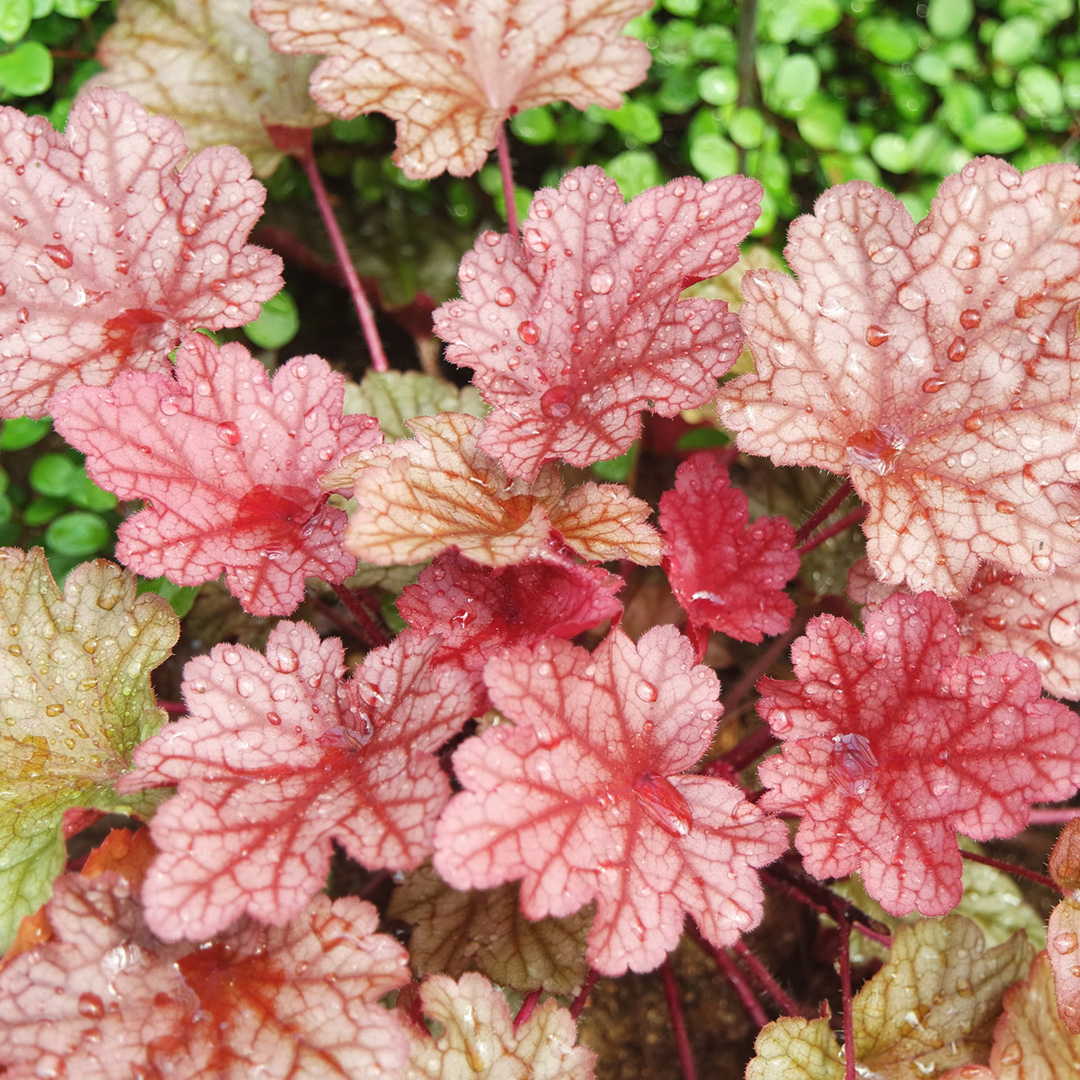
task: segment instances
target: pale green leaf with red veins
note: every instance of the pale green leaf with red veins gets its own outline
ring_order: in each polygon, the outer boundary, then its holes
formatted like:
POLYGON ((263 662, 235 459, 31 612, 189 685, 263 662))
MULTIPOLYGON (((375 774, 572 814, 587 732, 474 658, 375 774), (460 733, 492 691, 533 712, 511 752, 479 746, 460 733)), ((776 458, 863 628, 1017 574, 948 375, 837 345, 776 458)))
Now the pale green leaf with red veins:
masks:
POLYGON ((1080 885, 1080 819, 1074 819, 1065 825, 1050 855, 1049 872, 1054 881, 1065 893, 1065 897, 1053 910, 1049 918, 1047 952, 1052 966, 1058 1012, 1066 1028, 1074 1035, 1080 1033, 1080 905, 1078 901, 1080 885))
POLYGON ((308 575, 338 584, 355 570, 355 560, 341 548, 346 513, 327 504, 315 481, 349 449, 370 446, 382 438, 372 417, 340 415, 345 380, 317 356, 295 357, 269 378, 263 366, 236 342, 218 348, 203 334, 187 335, 176 354, 176 379, 155 373, 125 372, 107 388, 76 387, 53 397, 54 424, 69 442, 87 455, 87 470, 99 485, 125 499, 144 499, 149 505, 123 522, 119 529, 116 557, 145 577, 165 576, 181 585, 196 585, 225 572, 227 586, 248 612, 257 615, 288 615, 301 603, 308 575))
POLYGON ((1011 987, 1004 995, 1004 1012, 997 1024, 988 1064, 967 1066, 950 1071, 941 1080, 1074 1080, 1080 1060, 1080 1037, 1070 1035, 1060 1021, 1054 1002, 1054 986, 1047 955, 1038 954, 1031 965, 1027 979, 1011 987))
POLYGON ((1074 819, 1065 825, 1050 855, 1048 868, 1050 875, 1063 891, 1080 891, 1080 820, 1074 819))
POLYGON ((154 593, 136 597, 135 577, 105 560, 79 565, 68 574, 63 592, 54 584, 42 551, 0 548, 0 615, 6 647, 0 650, 0 684, 3 688, 0 764, 4 790, 0 800, 0 953, 9 946, 22 916, 33 913, 47 898, 66 858, 62 824, 65 811, 73 807, 148 814, 160 799, 118 795, 113 785, 130 766, 133 749, 159 729, 166 717, 156 706, 149 680, 151 670, 166 659, 179 634, 178 622, 168 604, 154 593))
POLYGON ((527 1077, 531 1080, 592 1080, 595 1055, 591 1050, 575 1046, 578 1029, 568 1010, 559 1007, 555 999, 547 999, 516 1029, 504 996, 481 975, 469 972, 456 981, 441 974, 426 978, 420 992, 424 1015, 445 1027, 439 1039, 411 1029, 410 1062, 404 1073, 405 1080, 496 1080, 527 1077))
POLYGON ((961 861, 955 837, 958 832, 978 840, 1015 835, 1027 825, 1032 803, 1068 799, 1080 783, 1080 720, 1063 705, 1043 697, 1034 663, 1009 652, 983 658, 960 657, 954 614, 947 601, 928 592, 916 598, 896 594, 865 620, 865 637, 849 622, 829 615, 815 618, 791 648, 795 681, 761 680, 758 710, 783 744, 783 751, 759 765, 759 777, 769 789, 757 804, 765 810, 802 816, 795 842, 810 873, 822 878, 841 877, 859 869, 868 892, 891 914, 945 914, 961 897, 961 861))
POLYGON ((105 86, 132 94, 150 111, 166 115, 181 124, 191 151, 221 144, 235 146, 250 159, 255 176, 268 177, 284 157, 267 135, 266 124, 312 129, 330 119, 311 100, 307 86, 315 59, 288 57, 270 48, 268 36, 251 21, 249 0, 123 0, 117 7, 116 20, 99 42, 97 57, 106 70, 92 79, 89 86, 105 86))
POLYGON ((523 993, 542 988, 550 994, 573 995, 579 990, 587 976, 586 939, 593 914, 591 906, 564 918, 527 919, 520 911, 518 885, 512 882, 489 890, 455 890, 444 884, 429 864, 407 874, 390 899, 387 915, 414 925, 408 941, 411 966, 418 979, 429 973, 443 973, 455 979, 471 969, 498 983, 523 993))
POLYGON ((4 298, 0 308, 0 416, 43 416, 52 393, 80 383, 104 386, 124 369, 170 371, 166 355, 186 330, 240 326, 259 316, 262 303, 281 289, 281 259, 264 249, 243 243, 261 213, 265 193, 242 154, 227 146, 204 151, 177 172, 188 153, 179 124, 165 117, 151 118, 134 98, 103 88, 81 95, 72 107, 65 135, 57 134, 42 117, 28 118, 13 108, 0 108, 0 201, 9 208, 0 218, 0 277, 4 298))
POLYGON ((493 407, 480 441, 481 448, 499 459, 509 475, 532 480, 544 463, 556 457, 581 468, 625 452, 637 436, 643 410, 669 417, 711 401, 718 377, 727 372, 743 348, 739 321, 723 301, 679 298, 683 287, 723 271, 738 259, 738 247, 757 219, 762 189, 757 181, 735 176, 705 183, 693 178, 680 178, 625 203, 616 184, 594 165, 569 172, 557 190, 546 188, 536 193, 520 237, 485 232, 462 260, 458 277, 463 299, 449 301, 434 313, 435 332, 449 344, 446 360, 473 369, 473 384, 493 407))
POLYGON ((713 945, 727 946, 762 918, 762 891, 754 869, 777 858, 787 846, 787 830, 780 821, 768 818, 726 781, 685 774, 710 746, 719 714, 718 681, 710 668, 694 664, 692 645, 670 625, 649 630, 636 645, 620 630, 613 630, 592 654, 561 640, 513 650, 488 662, 484 674, 493 703, 515 725, 498 725, 463 743, 453 757, 455 773, 464 788, 442 815, 436 831, 434 865, 440 876, 455 888, 487 888, 521 878, 521 905, 526 917, 567 916, 595 899, 598 909, 589 935, 588 962, 608 976, 656 968, 679 940, 687 911, 713 945))
POLYGON ((721 422, 737 431, 739 449, 771 457, 775 463, 808 465, 847 475, 870 509, 864 525, 871 564, 879 578, 955 597, 965 592, 981 561, 996 561, 1012 573, 1041 578, 1080 559, 1079 508, 1073 483, 1080 465, 1076 435, 1080 381, 1075 325, 1080 291, 1080 221, 1073 212, 1080 194, 1080 170, 1070 165, 1048 165, 1021 175, 1005 163, 984 157, 944 181, 926 220, 915 227, 900 201, 860 180, 828 191, 792 227, 785 253, 799 280, 761 270, 744 277, 745 302, 740 314, 758 369, 721 388, 721 422))
POLYGON ((148 925, 164 940, 197 939, 219 932, 242 913, 278 926, 295 916, 325 884, 333 839, 368 868, 411 869, 428 857, 436 817, 450 796, 450 786, 433 754, 470 718, 471 688, 466 674, 431 663, 441 640, 401 635, 390 646, 370 652, 350 680, 342 682, 343 652, 339 639, 321 641, 309 625, 282 621, 270 633, 265 656, 242 646, 222 645, 186 664, 182 691, 190 713, 136 750, 136 769, 122 780, 123 791, 176 783, 180 791, 157 811, 149 827, 162 854, 152 867, 143 890, 148 925))
POLYGON ((445 171, 461 177, 478 171, 495 145, 498 127, 514 112, 562 100, 582 110, 592 103, 615 109, 622 103, 621 93, 643 80, 651 60, 644 43, 620 35, 627 21, 649 9, 649 0, 471 0, 458 4, 436 4, 426 0, 374 0, 361 6, 350 0, 254 0, 252 11, 255 21, 272 35, 273 47, 284 52, 327 55, 311 77, 311 95, 327 111, 347 118, 377 110, 397 121, 396 163, 412 178, 431 178, 445 171))
POLYGON ((130 885, 111 871, 92 880, 70 875, 61 878, 47 910, 54 938, 15 959, 0 972, 0 1066, 9 1080, 62 1076, 84 1080, 114 1080, 119 1076, 169 1077, 178 1080, 244 1080, 255 1075, 272 1080, 366 1080, 377 1073, 396 1078, 407 1061, 407 1039, 395 1014, 377 1004, 377 999, 408 981, 406 952, 390 937, 375 933, 378 917, 373 906, 351 896, 333 902, 320 895, 289 924, 275 930, 245 920, 229 933, 202 945, 166 946, 148 931, 130 885))
MULTIPOLYGON (((1014 574, 993 563, 985 563, 976 573, 968 593, 951 601, 959 623, 961 655, 985 655, 1008 650, 1029 658, 1036 664, 1046 693, 1072 701, 1080 699, 1080 565, 1058 570, 1050 580, 1034 580, 1014 574)), ((864 559, 849 571, 848 596, 857 603, 862 603, 866 612, 874 611, 896 588, 877 581, 864 559)))
POLYGON ((747 1065, 746 1080, 844 1080, 845 1066, 835 1037, 826 1019, 809 1020, 785 1016, 763 1027, 755 1040, 755 1056, 747 1065))
POLYGON ((938 1075, 947 1068, 985 1059, 1005 991, 1026 973, 1034 952, 1021 932, 993 949, 986 949, 981 931, 967 919, 952 915, 939 920, 925 920, 897 929, 887 963, 862 988, 853 1002, 856 1063, 866 1074, 890 1080, 922 1075, 938 1075))
POLYGON ((360 383, 346 383, 344 414, 363 413, 376 418, 387 441, 410 436, 405 422, 416 416, 451 412, 483 417, 488 410, 473 386, 458 387, 445 379, 414 371, 378 371, 368 369, 360 383))

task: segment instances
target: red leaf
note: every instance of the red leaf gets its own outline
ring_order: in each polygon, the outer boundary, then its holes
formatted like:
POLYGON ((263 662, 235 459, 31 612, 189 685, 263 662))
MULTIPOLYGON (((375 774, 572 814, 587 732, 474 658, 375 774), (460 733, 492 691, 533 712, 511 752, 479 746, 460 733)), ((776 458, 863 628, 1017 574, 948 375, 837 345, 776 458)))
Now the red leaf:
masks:
POLYGON ((180 126, 166 117, 151 118, 133 97, 101 88, 78 97, 71 111, 65 136, 56 133, 41 116, 29 118, 12 108, 0 109, 0 196, 17 208, 0 224, 0 296, 0 416, 43 415, 51 393, 77 384, 106 385, 123 369, 169 371, 166 355, 186 330, 243 325, 260 315, 260 305, 282 287, 280 258, 244 241, 261 212, 266 190, 250 177, 250 165, 240 153, 224 146, 203 151, 176 173, 187 152, 180 126))
POLYGON ((801 561, 794 550, 794 531, 786 518, 758 518, 748 530, 748 499, 742 491, 730 487, 727 469, 710 453, 698 453, 678 467, 675 487, 660 498, 660 517, 673 592, 693 624, 707 626, 741 640, 760 642, 764 635, 781 634, 789 625, 795 609, 783 587, 797 572, 801 561))
POLYGON ((371 868, 413 869, 430 853, 433 824, 451 792, 433 753, 464 725, 472 698, 465 674, 431 663, 440 641, 434 637, 421 643, 411 634, 369 654, 352 679, 340 685, 343 650, 337 638, 322 642, 307 624, 280 622, 271 633, 264 656, 242 646, 221 645, 186 664, 183 692, 190 714, 138 748, 134 756, 138 768, 120 782, 124 791, 176 783, 179 793, 157 812, 149 826, 162 855, 151 868, 143 894, 148 925, 164 940, 205 937, 218 932, 243 913, 277 926, 294 917, 325 883, 333 838, 352 856, 371 868))
POLYGON ((379 997, 409 981, 406 952, 390 937, 375 933, 378 915, 372 906, 350 895, 334 902, 320 895, 294 921, 277 930, 244 921, 228 934, 203 946, 165 946, 148 932, 129 884, 111 872, 91 880, 70 875, 59 878, 47 910, 56 937, 15 959, 0 972, 0 1068, 10 1079, 65 1075, 80 1080, 113 1080, 118 1076, 231 1077, 258 1075, 273 1080, 308 1080, 329 1075, 361 1078, 403 1067, 409 1045, 395 1014, 376 1004, 379 997))
POLYGON ((466 791, 452 800, 436 830, 435 869, 454 888, 488 888, 520 877, 522 911, 530 918, 567 915, 596 898, 597 911, 589 938, 589 964, 605 975, 656 968, 680 938, 685 911, 693 915, 706 939, 719 946, 729 945, 761 919, 762 892, 753 868, 774 860, 787 846, 786 828, 744 800, 739 789, 719 779, 682 775, 708 750, 719 714, 718 681, 710 669, 693 663, 691 644, 669 625, 648 630, 636 646, 620 630, 613 630, 592 655, 563 641, 550 641, 491 660, 484 671, 494 703, 516 726, 499 725, 464 743, 454 756, 454 769, 466 791))
POLYGON ((272 46, 282 52, 328 54, 312 75, 311 94, 325 110, 347 118, 377 109, 397 121, 398 140, 394 160, 411 178, 431 178, 447 170, 459 176, 477 172, 494 146, 498 127, 515 112, 564 99, 583 111, 592 103, 619 108, 622 90, 629 90, 645 77, 650 58, 643 43, 620 35, 626 22, 649 8, 648 0, 576 0, 553 5, 547 0, 485 0, 460 6, 419 0, 371 0, 361 6, 347 0, 258 0, 252 5, 255 21, 272 35, 272 46))
POLYGON ((1010 652, 983 658, 959 657, 955 617, 947 601, 926 592, 915 598, 896 594, 865 620, 866 637, 844 619, 818 616, 791 648, 796 681, 761 680, 759 711, 784 744, 783 752, 759 765, 760 780, 770 788, 758 804, 767 810, 803 815, 796 842, 810 873, 823 879, 861 871, 868 892, 890 913, 901 916, 916 908, 925 915, 942 915, 960 900, 961 862, 955 832, 980 840, 1014 835, 1026 827, 1032 802, 1068 799, 1080 783, 1080 719, 1059 703, 1043 698, 1035 664, 1010 652))
POLYGON ((125 499, 141 498, 152 504, 120 525, 117 557, 146 578, 164 574, 179 584, 196 585, 225 571, 228 587, 251 614, 290 614, 302 599, 306 575, 338 583, 355 570, 355 561, 340 545, 346 521, 345 512, 327 506, 316 480, 348 451, 372 445, 381 439, 375 421, 363 415, 341 418, 345 382, 317 355, 293 359, 268 380, 264 368, 238 343, 218 348, 203 335, 189 335, 177 353, 176 381, 159 374, 124 373, 107 389, 79 387, 56 396, 53 405, 56 429, 87 456, 87 469, 98 484, 125 499))
POLYGON ((471 676, 478 701, 475 711, 481 714, 490 707, 481 674, 487 660, 507 646, 531 645, 550 637, 569 638, 621 613, 622 607, 613 597, 623 584, 622 579, 600 568, 577 565, 563 551, 547 546, 542 555, 508 567, 492 568, 478 565, 452 551, 440 555, 421 574, 417 583, 406 588, 397 602, 399 613, 412 628, 424 635, 439 634, 444 644, 438 655, 457 664, 471 676))
POLYGON ((705 183, 687 177, 648 191, 625 205, 616 184, 594 165, 568 173, 558 188, 538 191, 522 230, 523 240, 485 232, 462 260, 458 276, 463 298, 446 303, 435 312, 435 331, 448 343, 447 360, 474 369, 473 383, 493 407, 478 445, 500 460, 510 476, 533 480, 544 462, 557 457, 580 467, 624 453, 638 433, 640 413, 647 409, 668 417, 705 403, 714 395, 715 379, 730 368, 742 349, 738 321, 722 301, 678 298, 685 285, 720 273, 737 261, 737 246, 757 220, 760 184, 739 176, 705 183))
POLYGON ((1080 220, 1074 210, 1080 191, 1080 170, 1070 164, 1047 165, 1020 175, 1004 162, 982 157, 944 181, 926 219, 916 226, 896 198, 860 180, 828 191, 791 227, 786 255, 799 280, 771 271, 753 271, 742 280, 746 301, 740 312, 758 370, 721 388, 720 419, 739 433, 739 449, 771 457, 775 463, 808 465, 851 476, 853 487, 870 508, 864 527, 873 571, 884 580, 955 597, 965 592, 981 561, 992 560, 1014 573, 1040 578, 1080 560, 1079 507, 1073 483, 1080 466, 1076 435, 1080 369, 1075 341, 1080 282, 1080 220))

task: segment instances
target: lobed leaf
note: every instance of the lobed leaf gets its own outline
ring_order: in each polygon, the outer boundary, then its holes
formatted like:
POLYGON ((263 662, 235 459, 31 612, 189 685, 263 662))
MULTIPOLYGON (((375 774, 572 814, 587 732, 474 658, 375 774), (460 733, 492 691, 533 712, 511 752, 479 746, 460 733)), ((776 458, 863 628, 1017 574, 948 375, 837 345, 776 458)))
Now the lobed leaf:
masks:
POLYGON ((486 232, 462 259, 458 277, 463 299, 449 301, 434 313, 435 332, 449 344, 446 360, 473 369, 473 383, 492 408, 478 445, 500 460, 508 475, 533 481, 544 463, 557 457, 581 467, 623 454, 638 434, 642 410, 669 416, 707 403, 715 392, 715 380, 737 360, 742 346, 738 320, 721 300, 678 299, 684 286, 724 271, 738 259, 738 245, 757 219, 761 185, 741 176, 704 183, 687 177, 647 191, 625 205, 617 185, 595 166, 570 171, 556 189, 538 191, 519 238, 486 232))
POLYGON ((412 1032, 409 1065, 405 1073, 406 1080, 476 1080, 500 1077, 529 1077, 538 1080, 592 1080, 595 1055, 588 1049, 574 1046, 577 1037, 576 1024, 567 1009, 559 1008, 555 999, 547 999, 521 1024, 515 1027, 504 996, 481 975, 469 972, 456 981, 440 974, 427 977, 420 990, 424 1014, 445 1029, 437 1041, 427 1032, 412 1032))
POLYGON ((785 517, 759 518, 748 528, 748 500, 743 492, 729 486, 728 469, 709 453, 696 454, 677 468, 675 488, 664 493, 660 502, 660 526, 665 538, 665 555, 672 589, 692 624, 711 628, 741 640, 760 642, 764 636, 784 633, 796 610, 783 588, 798 571, 800 560, 794 549, 795 532, 785 517))
POLYGON ((827 1020, 821 1019, 808 1020, 796 1017, 785 1016, 763 1026, 755 1040, 755 1057, 748 1063, 745 1080, 843 1080, 845 1073, 839 1046, 827 1020))
POLYGON ((1003 162, 981 157, 944 181, 927 218, 916 227, 899 200, 861 180, 828 190, 791 228, 786 255, 799 281, 776 272, 756 271, 744 277, 745 302, 740 313, 758 369, 724 386, 719 397, 721 421, 738 432, 739 449, 771 457, 776 464, 801 464, 847 475, 870 511, 864 525, 872 568, 884 581, 956 596, 964 594, 982 561, 995 561, 1011 573, 1041 578, 1080 559, 1076 527, 1080 514, 1072 481, 1078 469, 1076 315, 1080 292, 1080 221, 1073 212, 1080 190, 1080 169, 1059 163, 1020 174, 1003 162))
POLYGON ((718 779, 682 775, 706 752, 716 727, 718 682, 711 669, 694 664, 690 643, 668 625, 649 630, 636 646, 620 630, 612 630, 592 655, 561 640, 513 650, 488 662, 484 675, 494 704, 515 726, 498 725, 463 743, 453 757, 455 773, 466 791, 454 797, 436 829, 434 867, 455 889, 486 888, 521 878, 521 906, 526 917, 566 916, 595 899, 598 907, 589 937, 588 962, 605 975, 652 970, 677 943, 688 910, 710 943, 726 946, 760 921, 763 895, 753 868, 768 863, 786 848, 788 834, 780 821, 768 819, 733 786, 718 779))
POLYGON ((123 791, 176 783, 179 792, 158 811, 149 827, 162 855, 151 868, 143 893, 148 926, 163 940, 198 939, 217 933, 243 913, 276 926, 291 920, 325 884, 333 839, 365 866, 401 870, 417 867, 430 852, 434 822, 451 792, 434 753, 470 717, 471 691, 463 673, 432 663, 440 641, 435 636, 422 642, 409 633, 368 655, 351 680, 341 683, 343 651, 338 639, 321 641, 309 625, 282 621, 270 633, 265 656, 242 646, 222 645, 186 664, 183 694, 190 713, 136 750, 136 769, 122 780, 123 791))
POLYGON ((201 152, 177 173, 188 152, 180 127, 167 117, 150 117, 134 98, 103 88, 79 96, 71 111, 65 136, 56 133, 42 117, 28 117, 13 108, 0 108, 0 198, 15 209, 0 219, 0 296, 0 415, 41 417, 53 393, 81 383, 102 387, 126 369, 168 373, 167 354, 187 330, 243 325, 259 316, 261 303, 281 289, 281 259, 264 249, 243 243, 261 212, 265 193, 242 154, 225 146, 201 152))
POLYGON ((376 418, 385 438, 389 441, 410 436, 406 421, 416 416, 458 411, 482 418, 487 409, 473 386, 459 387, 446 380, 416 371, 377 371, 368 368, 359 384, 347 383, 344 410, 346 414, 363 413, 376 418))
POLYGON ((648 9, 648 0, 563 0, 555 6, 545 0, 480 0, 464 5, 433 5, 425 0, 376 0, 360 8, 346 0, 255 0, 251 8, 256 22, 271 34, 273 47, 284 52, 327 55, 311 77, 311 94, 325 110, 347 118, 377 110, 397 121, 397 149, 393 159, 410 178, 431 178, 445 171, 461 177, 476 172, 494 147, 499 126, 513 113, 563 99, 581 110, 593 103, 616 109, 621 103, 621 94, 644 79, 650 57, 643 43, 619 35, 627 21, 648 9))
POLYGON ((82 1080, 111 1080, 118 1076, 169 1076, 184 1080, 212 1077, 251 1077, 253 1067, 270 1080, 325 1080, 328 1076, 361 1080, 384 1071, 396 1076, 406 1060, 406 1038, 394 1014, 376 1004, 379 997, 408 981, 406 953, 392 938, 376 933, 377 913, 371 905, 351 896, 332 902, 320 895, 292 922, 276 930, 246 921, 216 941, 180 947, 163 945, 146 928, 131 885, 111 871, 92 880, 70 875, 60 878, 47 910, 55 938, 12 960, 0 973, 0 1066, 11 1080, 67 1075, 82 1080))
POLYGON ((50 895, 53 881, 65 864, 64 813, 72 808, 149 813, 157 800, 119 795, 113 786, 130 765, 134 747, 157 731, 166 718, 156 704, 150 684, 150 671, 166 659, 178 636, 179 624, 165 600, 151 593, 136 597, 135 577, 104 560, 79 565, 68 573, 62 593, 54 583, 41 548, 28 553, 0 547, 0 614, 9 644, 0 653, 0 684, 4 689, 0 764, 5 786, 0 801, 0 952, 9 948, 22 917, 35 911, 50 895))
POLYGON ((646 501, 635 497, 621 484, 584 482, 571 490, 548 512, 552 525, 567 545, 583 558, 592 561, 628 560, 639 565, 659 565, 661 557, 661 539, 655 528, 646 521, 653 510, 646 501))
POLYGON ((1046 952, 1052 970, 1055 1006, 1061 1024, 1074 1037, 1080 1035, 1080 956, 1077 949, 1080 944, 1080 905, 1074 895, 1059 902, 1050 914, 1047 931, 1048 944, 1046 952))
POLYGON ((1027 825, 1032 803, 1069 798, 1080 783, 1077 717, 1060 703, 1043 698, 1035 664, 1010 652, 983 658, 959 657, 955 617, 947 601, 927 592, 916 598, 896 594, 865 620, 866 637, 844 619, 820 615, 792 647, 795 681, 761 680, 758 710, 784 745, 782 753, 761 763, 758 776, 769 789, 758 804, 764 809, 801 815, 796 843, 811 874, 834 878, 859 870, 869 893, 895 916, 916 909, 927 915, 944 914, 961 899, 961 870, 955 832, 980 840, 1014 835, 1027 825))
POLYGON ((268 380, 264 367, 237 343, 217 347, 204 335, 188 335, 177 353, 175 380, 161 374, 127 372, 106 388, 77 387, 54 398, 54 425, 70 443, 87 454, 87 470, 96 482, 122 499, 146 499, 148 507, 122 523, 118 533, 117 557, 146 577, 165 575, 181 586, 199 584, 225 571, 228 588, 253 615, 288 614, 300 604, 307 575, 339 583, 355 570, 355 562, 340 546, 346 520, 344 512, 327 506, 315 480, 347 451, 381 439, 374 421, 367 416, 341 417, 344 380, 317 356, 294 358, 268 380))
POLYGON ((93 78, 91 85, 108 87, 134 95, 151 112, 167 115, 182 125, 188 146, 194 151, 223 143, 238 148, 251 162, 255 176, 268 177, 284 157, 267 134, 267 125, 313 128, 329 120, 315 105, 308 94, 308 81, 316 61, 286 56, 271 49, 267 35, 251 22, 249 0, 122 0, 116 10, 116 19, 98 43, 98 58, 106 70, 93 78))

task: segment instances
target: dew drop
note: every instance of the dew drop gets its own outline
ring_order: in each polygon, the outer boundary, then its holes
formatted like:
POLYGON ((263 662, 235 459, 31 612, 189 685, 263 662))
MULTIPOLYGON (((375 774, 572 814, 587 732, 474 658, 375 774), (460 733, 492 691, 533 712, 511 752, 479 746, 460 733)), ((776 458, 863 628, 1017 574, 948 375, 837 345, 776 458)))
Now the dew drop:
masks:
POLYGON ((978 328, 981 322, 981 315, 979 311, 975 309, 965 309, 960 316, 960 322, 962 327, 967 330, 978 328))
POLYGON ((876 325, 872 325, 867 328, 865 335, 865 339, 871 347, 877 347, 885 343, 889 338, 889 334, 881 327, 876 325))
POLYGON ((223 652, 222 657, 225 663, 231 666, 237 664, 240 659, 239 653, 234 649, 228 649, 223 652))
POLYGON ((65 707, 61 704, 49 704, 45 710, 46 716, 50 717, 55 717, 63 713, 65 707))
POLYGON ((588 283, 590 289, 594 294, 607 295, 612 291, 615 283, 615 275, 611 267, 602 263, 596 266, 590 274, 588 283))
POLYGON ((1014 245, 1005 239, 1000 239, 993 244, 992 253, 996 259, 1004 260, 1010 258, 1014 251, 1014 245))
POLYGON ((1055 936, 1051 943, 1055 951, 1063 955, 1067 955, 1076 951, 1080 942, 1076 934, 1071 932, 1065 932, 1055 936))
POLYGON ((578 396, 573 389, 566 384, 550 387, 541 397, 540 402, 541 411, 547 417, 553 419, 562 419, 569 415, 578 396))
POLYGON ((971 450, 967 450, 960 456, 959 461, 960 466, 964 468, 970 468, 976 464, 978 458, 975 452, 971 450))
POLYGON ((90 1019, 102 1019, 105 1015, 105 1009, 102 1000, 98 995, 88 992, 84 992, 79 996, 77 1008, 80 1015, 90 1019))
POLYGON ((274 712, 267 712, 266 717, 267 721, 273 726, 280 726, 282 719, 278 713, 274 712))
POLYGON ((973 433, 979 430, 984 426, 980 410, 977 410, 968 416, 964 422, 964 427, 967 432, 973 433))
POLYGON ((167 416, 172 416, 177 414, 179 410, 179 405, 172 396, 162 399, 159 405, 160 411, 167 416))
POLYGON ((504 286, 497 291, 494 298, 497 305, 503 307, 507 307, 513 304, 516 298, 516 294, 514 290, 508 286, 504 286))
POLYGON ((1003 514, 1011 514, 1015 513, 1016 508, 1014 504, 1006 500, 1001 500, 996 503, 996 511, 1003 514))
POLYGON ((978 267, 981 262, 981 255, 980 250, 976 245, 962 247, 954 258, 953 263, 955 268, 963 270, 972 269, 978 267))
POLYGON ((249 698, 255 690, 255 682, 250 676, 243 674, 236 678, 236 690, 238 695, 243 698, 249 698))
POLYGON ((871 787, 878 762, 866 737, 860 734, 854 733, 833 736, 828 769, 829 775, 843 793, 849 797, 856 797, 865 794, 871 787))
POLYGON ((1052 561, 1048 555, 1034 555, 1031 560, 1032 564, 1036 571, 1041 572, 1048 572, 1052 566, 1052 561))
POLYGON ((656 702, 658 695, 657 687, 648 681, 642 680, 636 685, 636 694, 639 699, 646 702, 656 702))
POLYGON ((234 446, 238 445, 241 439, 240 431, 235 423, 231 421, 226 421, 217 425, 218 436, 224 442, 229 445, 234 446))
POLYGON ((1080 639, 1080 602, 1074 602, 1058 609, 1051 618, 1048 625, 1048 635, 1052 643, 1061 648, 1074 648, 1080 639))
POLYGON ((923 391, 927 393, 937 393, 947 384, 946 380, 936 375, 925 380, 922 385, 923 391))
POLYGON ((540 337, 539 330, 535 323, 527 320, 520 323, 517 329, 519 338, 526 344, 533 345, 538 343, 540 337))
POLYGON ((995 615, 983 616, 982 621, 988 628, 994 631, 1001 631, 1005 629, 1006 621, 1003 616, 995 615))
POLYGON ((68 248, 61 244, 47 244, 42 247, 44 252, 60 269, 66 269, 71 267, 73 263, 73 258, 72 254, 68 248))
POLYGON ((949 346, 947 352, 948 359, 953 362, 959 362, 963 360, 967 353, 967 346, 965 340, 961 337, 955 336, 949 346))
POLYGON ((523 231, 523 239, 525 244, 529 250, 536 254, 543 254, 550 248, 550 243, 536 227, 527 225, 523 231))
POLYGON ((897 255, 897 248, 891 244, 886 244, 869 252, 869 258, 876 264, 883 265, 891 261, 897 255))

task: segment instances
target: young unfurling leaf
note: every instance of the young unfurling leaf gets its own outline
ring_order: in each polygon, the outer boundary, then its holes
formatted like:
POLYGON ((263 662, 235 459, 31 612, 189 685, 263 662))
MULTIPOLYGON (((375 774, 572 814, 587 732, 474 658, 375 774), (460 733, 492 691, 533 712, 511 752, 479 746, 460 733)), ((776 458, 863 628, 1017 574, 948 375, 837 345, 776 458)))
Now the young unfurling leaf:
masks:
POLYGON ((123 370, 169 371, 166 355, 186 330, 240 326, 259 316, 261 304, 281 289, 281 259, 264 249, 243 243, 261 212, 266 190, 250 177, 250 164, 236 151, 225 146, 204 151, 177 172, 188 151, 179 125, 164 116, 151 118, 133 97, 103 88, 80 96, 71 111, 65 136, 55 132, 42 117, 28 117, 13 108, 0 108, 0 199, 7 208, 0 229, 0 416, 44 415, 50 394, 80 383, 104 386, 123 370))

